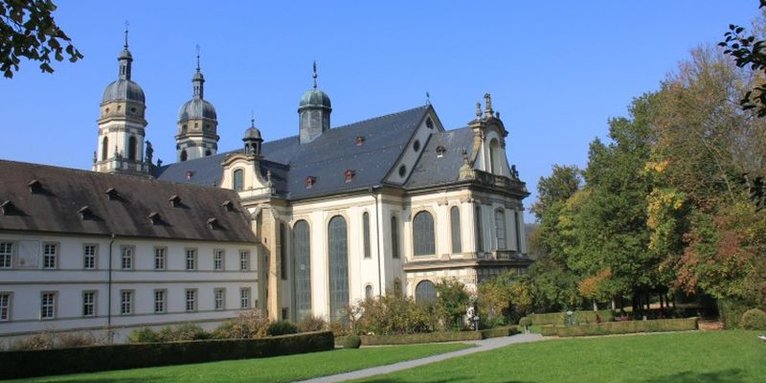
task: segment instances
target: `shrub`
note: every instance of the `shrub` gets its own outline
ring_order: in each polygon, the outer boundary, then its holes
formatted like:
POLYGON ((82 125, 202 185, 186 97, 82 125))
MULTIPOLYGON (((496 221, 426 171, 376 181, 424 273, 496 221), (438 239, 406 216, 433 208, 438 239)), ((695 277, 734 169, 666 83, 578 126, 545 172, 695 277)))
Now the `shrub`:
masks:
POLYGON ((269 324, 266 331, 268 336, 276 336, 281 335, 294 334, 298 332, 298 329, 296 325, 288 321, 277 321, 269 324))
POLYGON ((364 300, 356 305, 361 314, 356 322, 356 333, 382 335, 416 333, 429 332, 434 330, 436 319, 433 305, 416 303, 411 297, 406 297, 395 293, 364 300))
POLYGON ((267 337, 267 330, 270 320, 258 309, 251 310, 240 312, 238 318, 232 319, 225 322, 212 332, 212 337, 218 339, 237 339, 246 338, 251 339, 267 337))
POLYGON ((750 309, 743 314, 739 323, 740 328, 751 330, 766 330, 766 314, 763 310, 757 309, 750 309))
POLYGON ((387 345, 404 344, 427 343, 475 340, 482 340, 482 333, 475 331, 440 331, 438 332, 393 335, 367 336, 364 335, 360 336, 364 345, 387 345))
POLYGON ((725 328, 729 329, 737 327, 745 311, 751 306, 741 301, 732 299, 722 299, 718 301, 719 318, 724 324, 725 328))
POLYGON ((353 348, 355 349, 360 347, 362 342, 360 337, 356 335, 351 335, 344 338, 343 343, 343 347, 346 348, 353 348))
POLYGON ((523 327, 527 327, 532 325, 532 322, 531 318, 527 317, 522 317, 519 321, 519 326, 523 327))
POLYGON ((10 348, 11 350, 24 351, 49 350, 53 349, 55 344, 53 332, 46 331, 27 337, 17 340, 11 344, 10 348))
POLYGON ((541 327, 541 334, 545 336, 580 336, 603 335, 648 332, 681 331, 696 330, 698 318, 686 318, 684 319, 673 319, 609 322, 597 324, 586 324, 570 326, 557 326, 549 325, 541 327))
POLYGON ((442 322, 447 329, 463 329, 464 325, 463 320, 469 304, 470 298, 468 293, 465 289, 465 285, 461 282, 455 279, 448 279, 442 281, 435 286, 437 294, 436 308, 442 322))
POLYGON ((145 327, 140 329, 135 330, 129 334, 128 339, 128 343, 154 343, 159 342, 159 338, 158 333, 149 328, 145 327))
POLYGON ((58 335, 56 343, 56 347, 60 348, 83 347, 87 346, 91 346, 103 343, 102 340, 96 338, 92 333, 86 332, 71 332, 58 335))
POLYGON ((308 315, 301 319, 297 325, 299 332, 311 332, 322 331, 328 328, 327 323, 322 317, 312 315, 308 315))

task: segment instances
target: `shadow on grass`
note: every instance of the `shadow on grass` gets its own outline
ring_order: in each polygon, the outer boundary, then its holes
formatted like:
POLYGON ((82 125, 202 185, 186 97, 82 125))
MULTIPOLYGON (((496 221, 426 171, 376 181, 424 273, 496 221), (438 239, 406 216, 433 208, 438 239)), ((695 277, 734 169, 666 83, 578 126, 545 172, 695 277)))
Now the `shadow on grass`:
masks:
MULTIPOLYGON (((475 381, 477 376, 456 376, 448 379, 443 379, 425 380, 422 382, 433 383, 449 383, 456 382, 475 381)), ((411 381, 406 379, 376 378, 372 379, 363 380, 363 382, 368 383, 406 383, 411 381)), ((506 380, 508 381, 502 381, 502 383, 534 383, 530 381, 506 380)))
POLYGON ((79 376, 74 378, 74 376, 70 378, 62 378, 60 377, 56 378, 52 377, 48 380, 37 378, 40 379, 33 382, 40 383, 98 383, 147 383, 167 381, 167 377, 151 376, 134 377, 112 378, 79 376))
POLYGON ((657 378, 645 381, 648 383, 696 383, 700 382, 713 383, 737 383, 745 381, 742 370, 736 369, 720 370, 722 371, 700 373, 689 371, 682 372, 657 378))

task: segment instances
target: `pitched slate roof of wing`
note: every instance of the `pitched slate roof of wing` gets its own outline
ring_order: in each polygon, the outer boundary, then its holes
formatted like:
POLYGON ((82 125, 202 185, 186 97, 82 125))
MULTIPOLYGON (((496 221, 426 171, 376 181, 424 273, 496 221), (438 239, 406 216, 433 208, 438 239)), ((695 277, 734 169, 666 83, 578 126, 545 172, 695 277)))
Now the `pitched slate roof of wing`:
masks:
POLYGON ((463 150, 471 151, 473 136, 471 128, 465 127, 458 129, 434 133, 423 150, 422 154, 405 185, 407 189, 447 184, 458 180, 459 170, 463 163, 463 150), (437 151, 438 146, 444 148, 443 156, 438 157, 437 151))
POLYGON ((110 235, 151 238, 238 242, 256 242, 245 210, 241 207, 237 193, 223 189, 166 182, 148 178, 109 174, 41 165, 0 160, 0 201, 11 201, 16 211, 0 215, 0 230, 33 231, 90 235, 110 235), (39 180, 40 188, 33 193, 28 185, 33 180, 39 180), (229 210, 222 204, 227 200, 233 202, 233 209, 229 210), (214 217, 218 227, 211 228, 207 221, 214 217), (170 200, 175 195, 178 202, 174 208, 170 200), (85 206, 87 214, 82 213, 85 206))
MULTIPOLYGON (((289 199, 311 198, 381 184, 431 107, 427 105, 331 129, 325 132, 310 143, 300 145, 298 135, 265 143, 262 147, 263 160, 261 172, 264 177, 267 169, 272 170, 272 179, 279 193, 289 199), (346 182, 344 173, 348 168, 356 173, 350 182, 346 182), (306 188, 305 181, 308 176, 315 177, 316 183, 310 188, 306 188), (364 137, 363 145, 357 145, 357 137, 364 137), (284 181, 283 188, 278 182, 284 181), (287 169, 278 165, 288 165, 287 169)), ((160 168, 155 175, 162 180, 213 185, 220 181, 222 174, 221 161, 229 154, 242 152, 238 150, 208 157, 173 164, 160 168), (192 177, 187 180, 187 171, 192 171, 192 177)))

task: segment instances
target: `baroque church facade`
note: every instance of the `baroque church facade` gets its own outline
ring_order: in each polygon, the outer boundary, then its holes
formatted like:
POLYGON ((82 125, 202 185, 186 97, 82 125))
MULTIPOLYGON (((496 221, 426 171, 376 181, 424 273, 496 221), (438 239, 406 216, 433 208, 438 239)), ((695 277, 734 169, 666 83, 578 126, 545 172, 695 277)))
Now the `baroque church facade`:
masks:
POLYGON ((0 221, 0 335, 22 334, 46 329, 41 312, 64 301, 91 314, 84 318, 75 309, 58 324, 61 329, 92 328, 108 313, 110 326, 161 325, 186 321, 216 323, 252 306, 266 311, 270 318, 298 321, 309 314, 339 321, 345 306, 366 298, 398 291, 419 300, 435 299, 435 284, 447 278, 455 278, 474 291, 480 282, 512 268, 522 273, 531 262, 526 253, 522 200, 529 195, 514 166, 509 166, 505 148, 508 133, 488 93, 465 128, 446 130, 430 104, 337 127, 331 126, 331 98, 318 87, 315 65, 313 86, 300 97, 296 135, 268 141, 253 124, 244 131, 241 148, 219 153, 217 113, 213 105, 204 98, 204 79, 198 63, 192 79, 192 98, 180 107, 177 124, 175 164, 154 163, 151 144, 146 140, 145 94, 132 77, 132 56, 126 41, 119 63, 118 79, 106 86, 100 107, 97 144, 91 172, 1 161, 0 172, 14 175, 14 187, 0 186, 0 201, 6 207, 0 221), (29 194, 57 200, 54 215, 76 208, 78 213, 47 226, 39 224, 41 212, 31 203, 29 194), (56 243, 61 263, 71 266, 44 274, 46 254, 56 243), (93 267, 103 273, 87 274, 79 264, 90 253, 97 253, 93 267), (39 296, 40 303, 22 311, 20 301, 39 296), (20 259, 29 257, 27 277, 19 277, 20 259), (2 331, 2 321, 17 323, 17 331, 2 331), (90 300, 98 300, 101 308, 83 309, 90 300), (65 261, 64 244, 77 260, 65 261), (134 266, 127 270, 111 263, 124 261, 134 266), (7 282, 12 275, 33 283, 7 282), (133 304, 129 313, 122 309, 122 303, 133 304), (43 189, 31 192, 34 180, 43 189), (80 185, 66 183, 76 178, 80 185))

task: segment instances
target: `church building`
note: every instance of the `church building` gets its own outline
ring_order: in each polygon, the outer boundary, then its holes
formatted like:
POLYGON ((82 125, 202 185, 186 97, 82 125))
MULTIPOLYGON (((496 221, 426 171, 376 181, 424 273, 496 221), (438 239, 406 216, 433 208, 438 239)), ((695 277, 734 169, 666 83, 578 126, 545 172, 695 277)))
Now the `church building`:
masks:
MULTIPOLYGON (((243 131, 241 147, 219 153, 217 111, 204 96, 204 77, 198 63, 192 78, 192 98, 180 107, 175 138, 176 163, 154 163, 152 146, 146 139, 145 94, 132 77, 132 56, 126 45, 118 57, 118 78, 106 87, 100 107, 97 144, 91 172, 0 161, 0 177, 14 180, 0 185, 0 202, 4 208, 0 218, 0 323, 0 336, 11 334, 8 324, 17 323, 17 333, 39 331, 52 327, 63 329, 93 328, 109 315, 109 326, 122 319, 126 329, 144 324, 163 325, 188 321, 211 323, 236 316, 236 311, 253 307, 266 311, 270 318, 297 321, 309 315, 340 321, 345 306, 369 297, 400 291, 418 301, 435 299, 435 284, 450 277, 459 280, 474 292, 480 282, 512 268, 522 273, 532 262, 526 255, 522 200, 529 194, 514 166, 509 166, 505 147, 508 133, 488 93, 465 127, 446 130, 431 103, 341 126, 332 126, 330 97, 318 87, 315 64, 312 87, 299 98, 295 136, 275 139, 264 137, 253 122, 243 131), (51 298, 56 310, 79 306, 64 318, 47 316, 51 298), (51 251, 58 255, 55 265, 46 263, 51 251), (128 293, 130 312, 121 309, 128 293), (98 254, 95 264, 88 261, 91 252, 98 254), (157 270, 159 249, 164 268, 157 270), (90 299, 100 302, 89 312, 90 299)), ((171 136, 156 142, 171 146, 171 136)))

